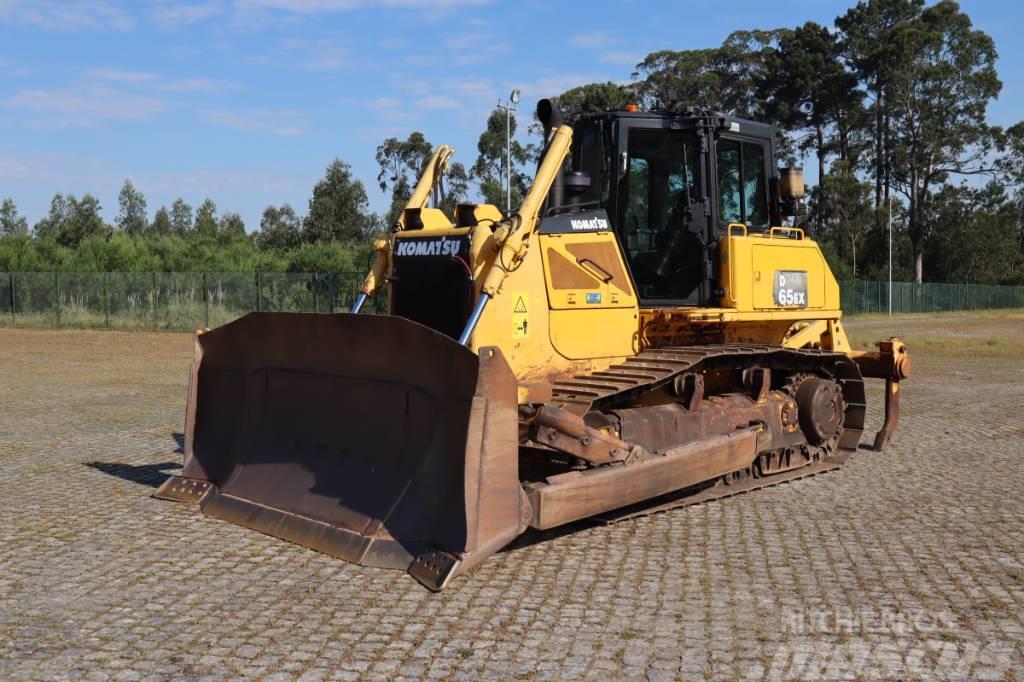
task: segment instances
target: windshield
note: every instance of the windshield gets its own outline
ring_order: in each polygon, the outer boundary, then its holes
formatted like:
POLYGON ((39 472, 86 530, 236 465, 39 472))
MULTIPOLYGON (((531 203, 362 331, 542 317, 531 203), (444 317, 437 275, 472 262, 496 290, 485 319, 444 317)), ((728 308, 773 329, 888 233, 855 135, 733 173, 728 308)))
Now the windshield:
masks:
POLYGON ((689 230, 691 204, 696 204, 701 196, 699 164, 699 141, 693 133, 658 129, 631 129, 629 133, 626 170, 619 207, 618 229, 641 297, 649 299, 686 299, 694 292, 699 283, 701 271, 701 245, 699 237, 689 230))

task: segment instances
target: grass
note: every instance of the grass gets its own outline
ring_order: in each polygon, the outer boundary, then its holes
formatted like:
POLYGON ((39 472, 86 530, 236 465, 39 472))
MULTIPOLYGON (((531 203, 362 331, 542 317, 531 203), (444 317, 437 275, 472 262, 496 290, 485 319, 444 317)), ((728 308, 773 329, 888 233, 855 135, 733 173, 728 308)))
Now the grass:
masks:
POLYGON ((1003 358, 1024 359, 1024 309, 1000 309, 996 310, 908 314, 895 316, 877 315, 854 316, 846 319, 845 324, 853 349, 873 349, 877 341, 892 336, 897 336, 906 342, 912 354, 957 358, 1003 358))

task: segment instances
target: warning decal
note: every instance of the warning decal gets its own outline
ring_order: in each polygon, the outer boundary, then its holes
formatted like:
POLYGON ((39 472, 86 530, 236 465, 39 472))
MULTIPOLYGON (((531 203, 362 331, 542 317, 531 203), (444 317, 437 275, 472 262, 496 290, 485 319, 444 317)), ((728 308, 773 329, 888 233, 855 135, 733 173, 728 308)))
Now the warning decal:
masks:
POLYGON ((528 299, 529 295, 526 293, 516 293, 512 295, 514 301, 512 318, 513 322, 513 338, 522 338, 528 336, 528 299))

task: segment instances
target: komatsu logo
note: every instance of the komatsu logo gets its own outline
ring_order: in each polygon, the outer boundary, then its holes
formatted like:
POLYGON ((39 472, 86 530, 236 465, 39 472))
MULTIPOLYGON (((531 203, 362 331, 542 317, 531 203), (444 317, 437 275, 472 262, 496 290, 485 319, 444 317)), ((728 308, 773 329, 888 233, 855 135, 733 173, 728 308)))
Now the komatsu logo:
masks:
POLYGON ((399 239, 396 248, 396 256, 460 256, 462 241, 442 237, 434 239, 399 239))
POLYGON ((585 231, 608 230, 609 226, 608 220, 601 218, 594 218, 590 219, 570 219, 570 227, 575 231, 585 231))

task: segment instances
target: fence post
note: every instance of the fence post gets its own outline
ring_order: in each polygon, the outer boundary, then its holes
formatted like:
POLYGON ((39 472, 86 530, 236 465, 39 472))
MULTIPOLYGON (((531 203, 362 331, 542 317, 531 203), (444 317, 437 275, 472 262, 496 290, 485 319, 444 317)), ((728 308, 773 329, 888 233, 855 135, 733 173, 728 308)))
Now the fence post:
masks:
POLYGON ((209 320, 209 302, 208 279, 208 273, 204 271, 202 279, 203 287, 204 313, 204 328, 209 328, 210 323, 209 320))
POLYGON ((10 309, 12 321, 12 325, 16 323, 16 315, 15 308, 16 304, 15 281, 14 273, 13 271, 9 273, 10 289, 10 309))
POLYGON ((56 325, 59 329, 61 326, 60 297, 60 287, 59 272, 54 272, 55 286, 55 303, 56 321, 56 325))
POLYGON ((152 316, 154 329, 158 327, 157 320, 157 305, 159 292, 157 288, 156 276, 156 272, 152 272, 151 275, 152 290, 152 316))
POLYGON ((319 273, 313 273, 312 278, 313 289, 314 299, 314 312, 319 314, 319 304, 318 289, 319 273))
POLYGON ((330 272, 328 275, 328 307, 331 314, 335 313, 336 297, 336 277, 334 272, 330 272))
POLYGON ((256 273, 257 293, 257 311, 262 313, 262 279, 261 272, 257 271, 256 273))
POLYGON ((109 307, 109 272, 103 272, 103 305, 105 320, 105 327, 110 328, 109 307))

